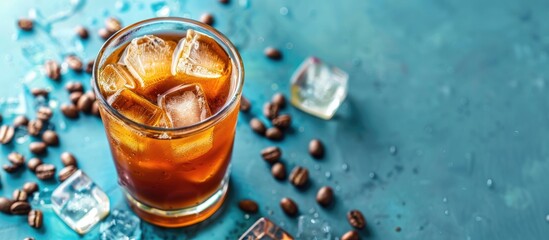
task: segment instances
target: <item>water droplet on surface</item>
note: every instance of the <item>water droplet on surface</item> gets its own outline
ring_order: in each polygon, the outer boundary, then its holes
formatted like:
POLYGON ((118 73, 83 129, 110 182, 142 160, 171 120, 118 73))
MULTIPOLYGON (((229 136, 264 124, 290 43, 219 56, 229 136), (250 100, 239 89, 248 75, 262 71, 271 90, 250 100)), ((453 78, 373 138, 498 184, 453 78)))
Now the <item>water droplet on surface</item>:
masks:
POLYGON ((239 6, 246 9, 250 7, 251 5, 251 1, 247 0, 238 0, 238 2, 239 6))
POLYGON ((248 214, 244 214, 244 219, 246 219, 246 220, 250 218, 250 215, 248 214))
POLYGON ((445 215, 449 215, 449 211, 447 210, 445 210, 444 213, 445 215))
POLYGON ((325 171, 325 176, 327 179, 331 179, 332 175, 331 172, 327 171, 326 173, 325 171))
POLYGON ((488 180, 487 178, 486 185, 488 188, 492 188, 494 183, 492 179, 490 177, 488 180))
POLYGON ((548 223, 549 221, 549 214, 547 214, 545 219, 548 223))
POLYGON ((271 192, 272 194, 276 194, 277 191, 273 189, 271 192))
POLYGON ((336 185, 335 189, 336 191, 340 191, 341 190, 341 186, 340 185, 336 185))
POLYGON ((313 214, 317 211, 313 208, 311 208, 310 210, 309 208, 309 213, 312 214, 313 214))
POLYGON ((396 146, 391 146, 389 147, 389 151, 392 155, 396 155, 397 151, 397 150, 396 146))
POLYGON ((288 14, 289 12, 288 8, 286 7, 281 7, 279 11, 280 14, 284 16, 288 14))
POLYGON ((446 197, 445 196, 442 200, 442 202, 446 203, 448 201, 446 197))
POLYGON ((314 167, 315 170, 320 170, 320 165, 319 164, 315 164, 314 167))
POLYGON ((272 216, 274 213, 274 211, 273 210, 269 210, 267 211, 268 215, 272 216))
POLYGON ((341 167, 343 171, 347 172, 349 169, 349 165, 347 163, 343 163, 341 167))
POLYGON ((130 9, 130 3, 128 1, 124 0, 117 0, 115 4, 115 9, 121 13, 126 12, 130 9))
POLYGON ((476 216, 475 219, 475 221, 479 222, 483 220, 482 217, 478 216, 476 216))
POLYGON ((369 176, 371 179, 375 179, 376 177, 376 176, 375 172, 371 172, 370 171, 369 176))

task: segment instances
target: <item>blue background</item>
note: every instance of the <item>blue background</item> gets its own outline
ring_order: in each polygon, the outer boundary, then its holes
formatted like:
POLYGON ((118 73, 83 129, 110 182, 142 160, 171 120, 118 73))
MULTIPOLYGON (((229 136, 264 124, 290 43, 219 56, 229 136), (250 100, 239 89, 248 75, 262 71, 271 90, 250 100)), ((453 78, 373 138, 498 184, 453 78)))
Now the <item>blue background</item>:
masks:
MULTIPOLYGON (((259 217, 266 216, 295 235, 297 231, 297 220, 284 215, 277 204, 282 197, 289 196, 298 202, 302 214, 309 215, 316 213, 333 227, 333 237, 338 236, 351 229, 344 216, 349 209, 361 209, 368 221, 368 231, 361 231, 362 238, 375 239, 546 239, 549 235, 549 147, 548 55, 549 51, 549 2, 539 0, 378 0, 358 1, 232 0, 230 5, 222 5, 213 0, 201 1, 181 1, 170 14, 198 19, 206 11, 214 14, 217 28, 224 33, 239 47, 246 70, 244 93, 253 104, 251 114, 241 114, 238 125, 232 167, 230 194, 223 210, 209 222, 183 229, 162 229, 142 222, 143 239, 234 239, 259 217), (312 54, 347 71, 350 76, 348 97, 331 121, 323 121, 291 107, 284 110, 294 116, 293 132, 280 144, 288 170, 297 164, 309 167, 313 184, 306 191, 298 191, 288 183, 274 180, 266 163, 260 158, 259 150, 273 143, 252 133, 247 123, 251 116, 261 115, 261 106, 276 91, 289 92, 289 78, 300 63, 312 54), (332 209, 321 209, 315 201, 316 190, 324 184, 335 188, 336 204, 332 209), (321 139, 327 144, 327 156, 321 160, 313 160, 307 153, 308 142, 313 136, 321 139), (245 198, 256 199, 260 204, 260 213, 247 216, 236 207, 239 200, 245 198), (263 48, 272 45, 282 50, 284 59, 274 63, 263 56, 263 48), (396 147, 396 155, 390 152, 392 146, 396 147)), ((30 34, 17 32, 16 18, 29 16, 29 9, 35 7, 47 16, 67 8, 69 1, 8 1, 0 2, 0 72, 0 105, 5 123, 11 123, 15 111, 34 117, 33 102, 22 83, 26 75, 28 86, 44 86, 52 88, 53 104, 67 102, 67 94, 62 87, 69 80, 82 81, 89 90, 89 75, 66 72, 60 84, 31 74, 39 70, 40 57, 31 61, 22 54, 32 44, 42 46, 42 51, 60 60, 63 55, 73 51, 86 60, 94 58, 102 43, 96 33, 107 16, 118 16, 125 25, 154 16, 151 4, 162 1, 132 1, 125 5, 118 1, 88 1, 73 15, 51 26, 51 39, 40 30, 30 34), (79 23, 90 28, 91 38, 83 43, 75 41, 72 30, 79 23)), ((60 167, 59 153, 68 149, 79 159, 79 166, 108 193, 113 208, 127 209, 116 183, 115 171, 100 119, 85 115, 74 121, 65 119, 55 108, 53 122, 61 138, 61 145, 50 149, 45 161, 60 167)), ((0 214, 0 239, 21 239, 30 235, 40 239, 96 239, 98 228, 80 238, 50 211, 45 209, 45 225, 39 230, 29 228, 25 217, 0 214)), ((16 174, 1 173, 0 195, 7 196, 26 181, 38 181, 41 187, 54 187, 59 183, 39 181, 28 169, 16 174)), ((22 137, 21 142, 1 147, 1 164, 7 163, 6 155, 15 149, 28 158, 32 156, 27 147, 29 140, 22 137)))

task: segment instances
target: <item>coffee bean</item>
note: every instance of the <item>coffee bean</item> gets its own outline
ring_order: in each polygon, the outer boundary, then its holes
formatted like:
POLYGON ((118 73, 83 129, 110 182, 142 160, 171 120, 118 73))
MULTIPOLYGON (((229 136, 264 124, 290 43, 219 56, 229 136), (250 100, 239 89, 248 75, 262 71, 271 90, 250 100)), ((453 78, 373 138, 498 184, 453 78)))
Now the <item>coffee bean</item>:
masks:
POLYGON ((13 201, 5 197, 0 197, 0 212, 7 213, 11 212, 10 211, 10 207, 13 201))
POLYGON ((83 26, 80 25, 76 27, 75 30, 74 30, 77 35, 82 39, 88 39, 89 35, 88 29, 83 26))
POLYGON ((24 165, 25 161, 25 157, 21 154, 16 152, 11 152, 7 157, 10 162, 14 165, 16 166, 20 166, 24 165))
POLYGON ((267 130, 265 134, 265 135, 268 139, 278 141, 283 139, 284 137, 284 136, 281 130, 275 127, 273 127, 268 129, 267 130))
POLYGON ((397 232, 401 232, 402 228, 398 226, 395 228, 396 233, 397 232))
POLYGON ((91 108, 93 103, 93 99, 87 94, 83 94, 79 99, 77 105, 78 110, 82 112, 89 113, 91 112, 91 108))
POLYGON ((96 101, 96 96, 94 92, 95 91, 90 90, 85 93, 92 101, 96 101))
POLYGON ((296 166, 292 171, 290 174, 289 179, 292 184, 297 187, 303 187, 307 184, 309 176, 308 170, 305 168, 300 166, 296 166))
POLYGON ((33 142, 29 144, 29 148, 32 153, 37 154, 42 154, 46 152, 47 148, 47 147, 46 143, 42 142, 33 142))
POLYGON ((281 157, 282 154, 281 149, 275 146, 271 146, 271 147, 264 148, 261 152, 261 155, 264 160, 271 164, 272 164, 278 161, 281 157))
POLYGON ((34 172, 38 166, 42 164, 42 160, 38 158, 31 158, 27 163, 27 167, 32 171, 34 172))
POLYGON ((277 49, 273 47, 267 47, 264 51, 265 56, 273 60, 280 60, 282 57, 282 53, 277 49))
POLYGON ((79 115, 77 108, 74 104, 62 104, 60 108, 61 110, 61 111, 65 117, 73 119, 77 118, 79 115))
POLYGON ((34 25, 32 20, 30 19, 22 18, 18 20, 17 24, 20 29, 24 31, 32 31, 34 25))
POLYGON ((220 0, 218 1, 222 4, 227 4, 231 1, 227 0, 220 0))
POLYGON ((47 130, 43 132, 42 137, 43 142, 47 144, 49 146, 55 146, 59 144, 59 140, 58 136, 55 131, 51 130, 47 130))
POLYGON ((264 116, 271 120, 277 117, 279 112, 279 106, 272 103, 268 102, 264 104, 263 108, 263 112, 264 116))
POLYGON ((91 110, 91 114, 96 116, 100 116, 99 105, 98 101, 97 100, 93 102, 91 110))
POLYGON ((272 124, 276 127, 282 129, 287 129, 291 124, 291 116, 287 114, 284 114, 277 117, 272 120, 272 124))
POLYGON ((334 196, 334 194, 332 188, 327 186, 323 186, 325 187, 320 188, 316 196, 316 200, 319 204, 323 206, 327 206, 331 204, 333 200, 334 196))
POLYGON ((102 39, 107 40, 111 35, 112 37, 113 32, 108 31, 106 28, 101 28, 98 30, 98 34, 102 39))
POLYGON ((82 93, 83 91, 83 87, 82 83, 73 81, 66 83, 65 85, 65 89, 70 93, 78 92, 82 93))
POLYGON ((286 100, 283 94, 281 93, 277 93, 273 95, 271 102, 276 105, 280 108, 284 108, 286 103, 286 100))
POLYGON ((208 13, 203 13, 205 14, 202 14, 200 18, 200 22, 204 23, 211 26, 212 25, 214 24, 215 20, 212 14, 208 13))
POLYGON ((281 207, 284 212, 285 213, 290 216, 294 216, 297 215, 298 211, 299 211, 298 208, 297 204, 291 199, 286 197, 281 199, 280 204, 281 207))
POLYGON ((319 159, 323 157, 324 155, 324 147, 322 143, 319 139, 312 139, 309 144, 309 152, 311 156, 317 159, 319 159))
POLYGON ((55 166, 51 164, 40 164, 42 165, 38 165, 35 170, 35 173, 38 178, 42 180, 51 179, 55 174, 55 166))
POLYGON ((26 201, 28 197, 27 193, 25 191, 18 189, 16 189, 12 194, 12 199, 15 201, 26 201))
POLYGON ((14 136, 15 132, 15 131, 14 127, 6 125, 4 125, 0 127, 0 142, 3 144, 7 144, 11 142, 14 136))
POLYGON ((59 80, 61 76, 61 68, 57 62, 53 60, 49 60, 45 62, 44 67, 45 73, 47 77, 53 80, 59 80))
POLYGON ((249 112, 251 108, 251 104, 247 98, 245 98, 242 94, 240 104, 240 111, 245 112, 249 112))
POLYGON ((12 165, 6 164, 5 164, 2 166, 5 172, 6 171, 8 173, 12 173, 18 170, 16 169, 19 169, 19 166, 12 165))
POLYGON ((81 60, 77 56, 73 55, 68 55, 65 59, 65 63, 67 63, 68 67, 72 70, 76 72, 81 72, 83 69, 83 64, 81 60))
POLYGON ((25 215, 29 213, 31 209, 31 207, 29 203, 25 201, 16 201, 12 203, 10 207, 10 212, 15 215, 25 215))
POLYGON ((255 201, 247 199, 246 199, 239 201, 239 208, 243 211, 247 213, 257 213, 259 208, 257 203, 255 201))
POLYGON ((352 210, 347 213, 347 217, 348 221, 352 227, 359 229, 363 229, 367 224, 367 223, 362 213, 358 210, 352 210))
POLYGON ((78 102, 78 101, 83 94, 82 92, 73 92, 69 94, 69 98, 70 100, 73 104, 77 104, 78 102))
POLYGON ((53 113, 52 109, 48 107, 42 106, 37 110, 36 117, 40 120, 44 121, 45 122, 50 121, 48 120, 52 118, 53 113))
POLYGON ((28 215, 28 225, 34 228, 41 228, 43 223, 43 213, 39 210, 31 210, 28 215))
POLYGON ((38 184, 35 182, 26 182, 23 186, 23 191, 25 191, 29 196, 38 190, 38 184))
POLYGON ((76 157, 75 159, 74 155, 68 152, 63 152, 60 156, 62 162, 64 166, 76 166, 77 164, 76 157))
POLYGON ((105 20, 105 27, 109 32, 114 33, 122 29, 122 25, 120 21, 117 19, 113 17, 110 17, 105 20))
POLYGON ((62 182, 66 180, 67 179, 78 170, 74 165, 70 165, 60 170, 58 177, 58 179, 62 182))
POLYGON ((284 180, 284 179, 286 176, 286 172, 284 164, 280 162, 278 162, 274 164, 271 169, 272 176, 279 180, 284 180))
POLYGON ((13 124, 13 126, 16 127, 23 126, 27 126, 29 120, 28 119, 25 115, 19 115, 14 119, 13 124))
POLYGON ((40 133, 44 125, 42 120, 38 119, 36 119, 28 122, 27 129, 28 133, 33 136, 38 136, 40 133))
POLYGON ((358 232, 354 230, 353 230, 346 232, 343 236, 342 234, 341 240, 359 240, 360 238, 358 232))
POLYGON ((266 128, 264 124, 260 120, 256 118, 252 118, 250 121, 250 125, 253 131, 261 135, 264 135, 266 131, 266 128))
POLYGON ((46 89, 42 88, 34 88, 31 90, 31 94, 35 97, 41 96, 44 97, 48 97, 49 93, 50 92, 46 89))
POLYGON ((86 65, 86 70, 85 68, 86 73, 87 73, 91 74, 93 70, 94 62, 94 60, 90 60, 86 65))

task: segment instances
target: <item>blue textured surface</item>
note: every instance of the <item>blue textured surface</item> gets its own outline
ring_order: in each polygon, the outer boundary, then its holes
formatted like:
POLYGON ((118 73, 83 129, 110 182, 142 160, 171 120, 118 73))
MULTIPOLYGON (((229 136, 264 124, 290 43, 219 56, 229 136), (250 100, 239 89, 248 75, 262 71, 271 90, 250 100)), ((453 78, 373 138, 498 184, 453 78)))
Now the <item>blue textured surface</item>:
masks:
MULTIPOLYGON (((369 239, 545 239, 549 234, 549 190, 549 135, 548 76, 549 22, 545 19, 549 10, 548 1, 534 0, 517 1, 507 0, 417 0, 323 1, 234 0, 227 7, 213 0, 180 3, 181 9, 176 15, 197 18, 206 10, 216 16, 216 26, 238 45, 245 64, 246 78, 244 93, 253 103, 251 114, 241 114, 238 125, 232 168, 230 193, 224 208, 214 220, 190 228, 164 229, 142 223, 144 239, 233 239, 261 216, 269 217, 295 235, 298 221, 285 216, 277 205, 281 197, 290 196, 296 200, 303 214, 309 214, 312 208, 333 226, 335 237, 351 229, 345 219, 345 212, 354 208, 362 210, 369 223, 368 230, 360 233, 369 239), (307 115, 290 106, 286 111, 294 116, 293 133, 280 143, 288 169, 297 164, 310 168, 313 186, 304 191, 297 191, 287 182, 276 182, 257 152, 272 143, 253 134, 247 125, 250 116, 261 114, 261 106, 276 90, 289 94, 289 76, 308 55, 315 55, 350 73, 348 97, 332 120, 326 121, 307 115), (314 201, 316 190, 323 185, 329 185, 336 189, 336 205, 330 209, 320 208, 314 201), (319 161, 311 159, 306 152, 308 141, 314 137, 322 138, 328 147, 326 157, 319 161), (235 205, 242 197, 260 201, 260 212, 247 218, 235 205), (263 49, 270 45, 280 48, 285 56, 281 62, 271 62, 263 56, 263 49), (390 147, 396 146, 396 154, 391 154, 390 147), (403 227, 401 232, 394 231, 397 226, 403 227)), ((67 149, 79 159, 79 166, 109 194, 113 208, 127 209, 116 183, 114 167, 100 120, 87 115, 75 121, 64 119, 56 108, 53 121, 61 137, 61 146, 50 149, 45 161, 60 167, 59 153, 67 149)), ((24 92, 20 81, 34 65, 22 57, 21 41, 38 37, 31 34, 19 34, 14 22, 18 17, 27 16, 30 8, 35 6, 47 13, 62 7, 48 7, 50 1, 9 1, 0 1, 0 72, 0 96, 4 100, 24 92)), ((92 38, 84 43, 85 51, 78 53, 85 59, 93 58, 102 42, 95 34, 106 16, 115 15, 126 24, 154 16, 149 2, 133 1, 121 10, 116 10, 116 1, 88 1, 73 17, 53 25, 52 32, 58 36, 71 35, 75 24, 83 24, 91 28, 92 38)), ((39 230, 28 227, 24 217, 0 214, 0 239, 20 239, 31 235, 39 239, 78 239, 78 235, 63 224, 51 210, 45 210, 45 227, 39 230)), ((2 172, 0 195, 8 195, 27 180, 38 181, 29 170, 11 175, 2 172)), ((89 90, 89 75, 67 72, 61 84, 43 81, 54 89, 53 96, 61 102, 67 101, 67 95, 61 86, 69 80, 82 81, 89 90)), ((15 149, 29 157, 27 142, 1 147, 1 163, 7 163, 5 156, 15 149)), ((81 239, 96 239, 98 231, 97 227, 81 239)), ((3 103, 4 124, 12 121, 3 103)), ((41 187, 54 186, 59 183, 39 181, 41 187)), ((29 102, 28 117, 35 116, 29 102)))

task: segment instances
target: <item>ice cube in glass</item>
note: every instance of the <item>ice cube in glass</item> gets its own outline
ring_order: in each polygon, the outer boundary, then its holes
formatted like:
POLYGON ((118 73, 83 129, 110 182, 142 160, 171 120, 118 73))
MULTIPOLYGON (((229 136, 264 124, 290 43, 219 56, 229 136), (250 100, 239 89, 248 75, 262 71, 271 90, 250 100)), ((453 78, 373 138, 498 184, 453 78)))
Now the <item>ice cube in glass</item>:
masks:
POLYGON ((261 218, 255 222, 242 236, 240 236, 239 240, 293 240, 294 238, 283 229, 272 222, 267 218, 261 218))
POLYGON ((108 103, 120 113, 133 121, 150 126, 159 126, 163 121, 164 115, 163 111, 159 107, 140 96, 132 91, 128 89, 123 88, 112 95, 108 98, 108 103))
POLYGON ((109 96, 122 88, 133 89, 135 88, 135 82, 131 74, 127 71, 126 67, 118 64, 109 64, 104 67, 101 71, 99 75, 99 81, 98 81, 100 89, 105 96, 109 96))
POLYGON ((200 86, 195 84, 190 84, 186 85, 180 85, 169 90, 159 97, 158 103, 165 112, 170 123, 171 127, 182 127, 191 125, 199 122, 210 116, 210 111, 208 103, 200 86))

